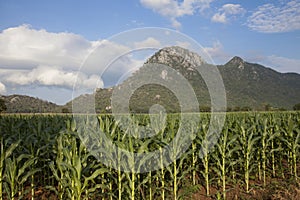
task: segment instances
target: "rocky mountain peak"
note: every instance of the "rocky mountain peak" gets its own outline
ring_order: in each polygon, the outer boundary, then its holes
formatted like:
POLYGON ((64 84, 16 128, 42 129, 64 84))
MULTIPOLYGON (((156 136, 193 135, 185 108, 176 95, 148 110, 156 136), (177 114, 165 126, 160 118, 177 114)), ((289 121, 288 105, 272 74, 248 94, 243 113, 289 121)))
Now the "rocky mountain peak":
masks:
POLYGON ((244 69, 244 67, 245 61, 241 58, 237 56, 234 56, 230 61, 225 64, 225 66, 232 66, 237 67, 242 70, 244 69))
POLYGON ((237 56, 234 56, 230 61, 225 64, 228 65, 237 65, 238 66, 244 64, 244 60, 241 58, 237 56))
POLYGON ((196 53, 188 50, 178 46, 173 46, 171 47, 166 47, 160 50, 147 60, 146 64, 149 63, 159 63, 174 67, 173 65, 180 66, 186 68, 193 68, 196 66, 203 65, 201 64, 207 63, 196 53))

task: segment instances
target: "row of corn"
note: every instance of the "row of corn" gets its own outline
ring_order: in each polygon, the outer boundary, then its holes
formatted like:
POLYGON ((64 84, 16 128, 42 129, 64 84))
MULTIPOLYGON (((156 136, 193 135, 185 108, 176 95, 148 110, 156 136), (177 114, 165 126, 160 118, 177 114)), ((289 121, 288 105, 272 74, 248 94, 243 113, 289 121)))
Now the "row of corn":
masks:
POLYGON ((83 116, 76 117, 69 115, 0 115, 0 141, 1 145, 0 174, 0 199, 37 199, 39 192, 50 194, 53 199, 120 199, 189 199, 192 194, 204 188, 206 195, 226 200, 226 193, 238 185, 246 194, 256 187, 266 188, 273 178, 278 178, 298 180, 300 133, 300 112, 277 112, 275 113, 228 113, 221 133, 217 138, 217 142, 212 149, 209 145, 209 139, 208 132, 211 118, 209 114, 190 114, 190 117, 200 117, 200 121, 190 120, 182 121, 181 115, 174 114, 152 119, 150 115, 132 115, 130 122, 122 124, 111 115, 83 116), (189 140, 185 141, 186 137, 177 137, 181 130, 189 134, 189 140), (157 152, 156 160, 149 156, 147 152, 157 152), (141 137, 141 132, 152 137, 141 137), (141 159, 136 156, 138 154, 146 155, 141 159), (170 153, 165 152, 166 147, 171 148, 170 153), (217 192, 212 193, 212 188, 218 188, 217 192), (161 121, 165 122, 164 126, 159 125, 161 121))

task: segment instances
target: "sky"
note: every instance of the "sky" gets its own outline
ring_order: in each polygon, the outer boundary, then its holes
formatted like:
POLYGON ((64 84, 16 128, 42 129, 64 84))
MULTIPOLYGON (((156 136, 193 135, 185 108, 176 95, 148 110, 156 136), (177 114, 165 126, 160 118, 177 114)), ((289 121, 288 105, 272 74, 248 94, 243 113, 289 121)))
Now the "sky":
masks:
POLYGON ((60 104, 64 104, 72 99, 75 86, 82 93, 90 91, 96 87, 107 87, 117 83, 122 78, 140 67, 144 61, 148 57, 158 49, 171 44, 189 48, 189 42, 174 39, 173 43, 165 42, 169 40, 151 31, 145 27, 154 27, 162 29, 167 33, 171 32, 183 34, 198 43, 211 58, 214 64, 224 64, 234 56, 239 56, 249 62, 261 64, 283 73, 290 72, 300 73, 300 0, 217 0, 127 0, 102 0, 53 0, 49 1, 31 0, 24 1, 18 0, 0 0, 0 94, 4 95, 17 94, 24 94, 43 99, 60 104), (111 63, 109 70, 98 63, 111 63), (124 37, 128 32, 132 34, 129 39, 124 42, 124 37), (133 53, 127 53, 138 48, 143 49, 133 53), (112 62, 117 55, 122 55, 116 61, 112 62), (152 47, 147 50, 143 47, 152 47), (90 68, 84 66, 89 64, 90 68))

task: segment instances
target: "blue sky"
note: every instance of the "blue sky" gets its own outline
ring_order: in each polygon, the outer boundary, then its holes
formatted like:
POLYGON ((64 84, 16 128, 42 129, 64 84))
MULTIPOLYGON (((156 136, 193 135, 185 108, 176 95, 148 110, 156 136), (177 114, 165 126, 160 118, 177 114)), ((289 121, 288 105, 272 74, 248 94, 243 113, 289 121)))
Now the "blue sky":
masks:
MULTIPOLYGON (((96 82, 99 87, 107 85, 101 79, 96 71, 88 71, 77 73, 80 66, 85 57, 96 45, 121 32, 137 28, 150 27, 159 27, 178 31, 190 37, 202 45, 212 58, 216 64, 224 64, 232 57, 236 55, 247 61, 262 64, 280 72, 293 72, 300 73, 300 0, 280 0, 276 1, 268 0, 238 1, 218 0, 186 0, 182 1, 168 0, 136 0, 128 1, 120 0, 106 1, 90 0, 86 1, 62 0, 41 1, 37 0, 20 1, 12 0, 8 1, 0 0, 0 94, 26 94, 58 103, 63 104, 71 99, 74 80, 79 80, 82 88, 89 88, 94 87, 96 82)), ((126 73, 131 70, 129 66, 140 66, 143 61, 129 55, 130 61, 119 63, 119 69, 111 72, 110 77, 117 73, 126 73)), ((142 42, 153 45, 164 43, 154 36, 138 42, 142 42)), ((110 43, 110 53, 117 52, 126 47, 115 42, 110 43)))

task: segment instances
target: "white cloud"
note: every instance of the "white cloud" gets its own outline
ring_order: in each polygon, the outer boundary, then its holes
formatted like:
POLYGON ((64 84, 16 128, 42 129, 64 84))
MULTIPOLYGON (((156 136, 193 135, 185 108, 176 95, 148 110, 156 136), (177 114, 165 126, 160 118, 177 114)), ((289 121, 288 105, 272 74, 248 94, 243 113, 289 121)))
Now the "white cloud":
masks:
POLYGON ((52 33, 45 30, 37 30, 32 28, 28 25, 21 25, 23 26, 5 29, 0 35, 0 68, 31 69, 41 65, 50 66, 57 66, 69 70, 78 70, 85 58, 89 55, 88 63, 89 69, 85 68, 87 73, 99 73, 105 66, 119 55, 124 53, 130 50, 130 48, 112 41, 105 40, 95 41, 89 41, 83 38, 82 36, 71 33, 52 33))
POLYGON ((59 86, 68 88, 72 89, 74 85, 75 81, 77 81, 77 86, 82 87, 88 89, 92 89, 96 87, 96 86, 101 87, 103 86, 103 82, 101 85, 97 84, 101 80, 99 76, 95 75, 91 75, 89 76, 83 73, 74 71, 65 71, 56 67, 44 66, 39 66, 31 70, 15 71, 11 70, 5 73, 5 76, 1 77, 5 82, 14 86, 22 86, 36 84, 34 85, 53 86, 59 86))
POLYGON ((171 21, 172 28, 173 27, 177 29, 181 28, 181 23, 174 18, 172 18, 171 21))
POLYGON ((176 46, 179 46, 183 48, 189 49, 191 47, 191 43, 184 41, 176 41, 176 46))
POLYGON ((135 48, 139 48, 152 47, 150 48, 157 47, 161 47, 161 45, 160 41, 152 37, 149 37, 144 40, 139 42, 135 42, 134 44, 135 48))
POLYGON ((110 66, 112 62, 116 62, 116 61, 124 63, 119 66, 120 67, 125 67, 128 63, 129 65, 131 60, 125 55, 129 53, 130 53, 130 48, 126 46, 120 44, 114 43, 116 42, 106 40, 102 40, 102 41, 93 42, 95 47, 91 52, 88 57, 82 64, 81 71, 83 71, 86 73, 91 74, 96 73, 101 74, 111 66, 110 66))
POLYGON ((171 22, 173 27, 178 28, 182 25, 178 22, 177 18, 186 15, 192 15, 196 13, 194 12, 200 12, 210 7, 210 3, 215 0, 185 0, 181 1, 173 0, 140 0, 141 4, 145 7, 151 9, 155 12, 163 16, 168 18, 171 22))
POLYGON ((269 66, 270 66, 280 72, 296 72, 300 74, 300 60, 298 59, 293 59, 279 56, 273 55, 269 56, 267 56, 262 62, 269 66))
POLYGON ((259 52, 253 52, 247 56, 246 60, 252 63, 258 63, 271 68, 275 70, 283 73, 288 72, 295 72, 300 74, 300 60, 298 59, 289 58, 281 56, 275 55, 264 55, 263 53, 259 52))
POLYGON ((219 9, 218 13, 217 13, 210 19, 214 22, 220 23, 224 23, 224 24, 228 22, 230 16, 235 15, 240 15, 245 13, 246 11, 241 5, 237 4, 226 4, 222 6, 223 7, 219 9))
POLYGON ((0 94, 5 94, 6 92, 6 86, 2 83, 0 81, 0 94))
MULTIPOLYGON (((36 30, 27 25, 20 26, 6 29, 0 32, 0 79, 6 86, 6 90, 10 90, 8 85, 15 85, 19 86, 28 85, 54 86, 68 88, 72 87, 77 76, 77 72, 80 67, 80 81, 78 81, 80 87, 90 87, 92 81, 106 71, 106 75, 112 79, 116 75, 123 74, 138 63, 128 55, 125 54, 130 52, 130 48, 124 45, 111 41, 106 40, 96 41, 88 41, 81 36, 71 33, 52 33, 45 30, 36 30), (114 65, 110 65, 113 61, 114 65), (110 70, 107 68, 115 68, 110 70)), ((158 41, 148 38, 145 42, 158 45, 158 41)))
MULTIPOLYGON (((144 40, 134 43, 136 38, 130 38, 133 40, 124 40, 123 44, 112 40, 89 41, 79 35, 71 33, 55 33, 49 32, 43 29, 39 30, 33 28, 29 25, 21 25, 21 26, 9 28, 0 32, 0 74, 1 86, 0 91, 10 94, 16 91, 31 94, 35 94, 35 92, 42 92, 43 90, 38 88, 52 88, 63 91, 71 91, 75 82, 79 91, 90 91, 96 87, 111 86, 115 85, 126 74, 128 74, 142 65, 144 61, 142 58, 148 52, 131 52, 132 48, 148 46, 160 48, 162 45, 160 41, 152 37, 144 38, 144 40)), ((39 96, 45 96, 45 94, 40 94, 39 96)))
POLYGON ((221 10, 225 12, 227 14, 235 15, 244 13, 245 11, 245 10, 241 5, 237 4, 226 4, 224 5, 223 5, 221 10))
POLYGON ((248 18, 247 23, 248 27, 256 31, 260 32, 269 33, 288 32, 296 30, 300 30, 300 0, 293 0, 286 3, 282 3, 279 5, 269 4, 265 4, 261 6, 248 18))
POLYGON ((231 56, 225 52, 222 43, 219 41, 215 41, 212 46, 213 47, 204 47, 204 49, 208 55, 212 58, 215 64, 223 64, 229 60, 231 56))
POLYGON ((224 13, 215 13, 217 14, 213 15, 212 20, 213 22, 226 23, 227 21, 226 14, 224 13))
POLYGON ((70 33, 50 33, 45 30, 37 30, 33 29, 28 25, 22 25, 22 26, 5 29, 0 35, 0 66, 9 66, 21 68, 30 68, 37 65, 54 65, 67 67, 78 67, 82 61, 85 55, 87 55, 93 46, 91 42, 78 35, 70 33))

